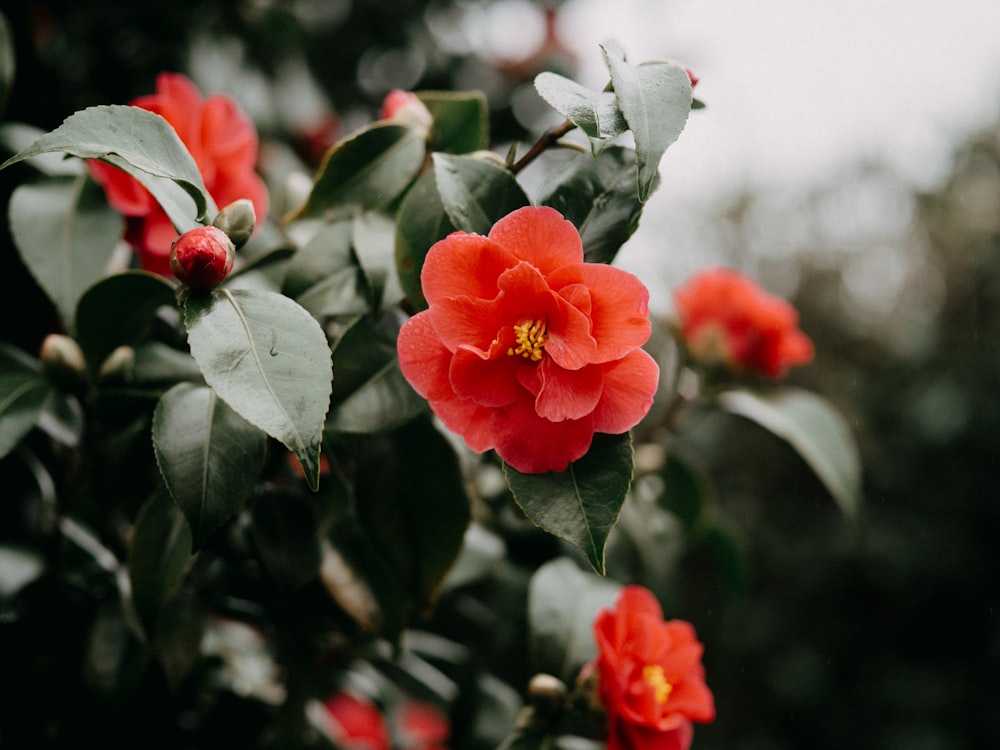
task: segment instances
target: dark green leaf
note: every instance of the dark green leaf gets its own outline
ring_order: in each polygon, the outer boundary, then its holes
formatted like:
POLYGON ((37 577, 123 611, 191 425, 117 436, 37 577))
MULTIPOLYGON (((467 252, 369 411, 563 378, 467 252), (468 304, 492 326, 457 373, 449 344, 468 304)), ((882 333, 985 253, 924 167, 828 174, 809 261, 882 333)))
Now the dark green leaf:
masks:
POLYGON ((312 190, 305 204, 295 212, 293 218, 315 217, 330 214, 332 218, 387 205, 399 196, 418 173, 425 157, 425 142, 419 129, 380 121, 335 144, 327 154, 315 178, 312 190))
POLYGON ((839 412, 821 396, 801 389, 785 388, 768 394, 756 393, 746 390, 732 390, 720 394, 719 403, 725 410, 755 422, 788 443, 806 462, 823 483, 845 515, 853 519, 858 518, 862 501, 861 478, 861 465, 857 446, 848 426, 839 412))
POLYGON ((371 318, 360 318, 337 342, 334 351, 338 386, 335 392, 325 429, 331 432, 362 433, 379 432, 396 428, 427 409, 426 401, 413 390, 400 371, 395 345, 395 330, 376 326, 371 318))
POLYGON ((691 109, 692 94, 689 76, 682 66, 668 62, 657 62, 635 65, 628 63, 620 52, 607 45, 602 45, 618 104, 634 136, 638 167, 638 196, 640 201, 645 201, 653 189, 660 161, 667 148, 678 138, 684 127, 691 109))
POLYGON ((181 380, 196 383, 204 382, 201 372, 188 350, 182 351, 157 341, 143 341, 134 347, 134 360, 132 368, 132 382, 139 385, 173 384, 181 380))
POLYGON ((161 612, 181 582, 191 557, 192 547, 191 531, 182 513, 165 493, 159 493, 143 507, 137 518, 127 563, 133 605, 147 637, 152 637, 161 612))
POLYGON ((57 128, 38 139, 34 144, 8 159, 0 168, 44 153, 63 152, 85 159, 98 159, 121 169, 134 177, 148 189, 162 206, 178 232, 186 231, 217 210, 203 183, 201 175, 191 155, 170 124, 159 115, 138 107, 117 105, 101 105, 78 111, 69 117, 57 128))
POLYGON ((162 306, 176 306, 175 288, 163 278, 143 271, 131 271, 101 279, 83 293, 78 304, 76 314, 78 341, 84 353, 89 371, 96 373, 107 356, 118 346, 137 344, 148 331, 155 312, 162 306))
POLYGON ((9 214, 11 231, 25 265, 56 307, 66 330, 75 331, 75 307, 85 289, 107 273, 109 263, 122 233, 122 218, 106 204, 102 190, 84 174, 76 177, 53 178, 18 187, 11 196, 9 214))
POLYGON ((470 508, 457 456, 452 446, 427 418, 418 418, 389 434, 374 436, 359 436, 356 442, 358 457, 356 472, 357 513, 362 525, 370 539, 389 561, 419 610, 435 601, 445 575, 457 557, 470 517, 470 508))
POLYGON ((186 517, 191 530, 194 548, 199 549, 209 535, 240 508, 250 497, 264 462, 267 441, 264 433, 249 423, 217 397, 209 387, 180 382, 162 396, 154 412, 152 427, 153 444, 159 468, 169 492, 186 517))
POLYGON ((45 559, 35 551, 19 545, 3 543, 0 547, 0 602, 12 599, 17 595, 19 591, 42 575, 46 566, 45 559))
MULTIPOLYGON (((87 170, 85 162, 77 158, 67 158, 66 154, 58 152, 50 152, 33 157, 30 162, 30 166, 42 174, 50 176, 78 176, 86 174, 87 170)), ((0 125, 0 147, 11 153, 16 153, 27 148, 44 135, 45 131, 39 128, 22 123, 10 122, 0 125)))
POLYGON ((489 144, 489 113, 486 98, 482 92, 423 91, 415 93, 430 112, 433 118, 430 141, 435 151, 454 154, 468 153, 487 148, 489 144))
POLYGON ((428 170, 417 181, 404 197, 397 215, 395 244, 396 266, 401 286, 407 298, 416 311, 426 309, 427 305, 421 290, 420 275, 425 257, 431 246, 456 230, 444 208, 437 186, 434 170, 428 170))
POLYGON ((597 156, 610 140, 629 129, 618 103, 618 99, 613 91, 593 91, 563 76, 550 72, 543 72, 536 77, 534 83, 539 95, 557 111, 581 129, 590 139, 593 155, 597 156))
POLYGON ((319 524, 315 510, 301 494, 292 493, 271 492, 255 497, 251 505, 251 531, 257 552, 265 568, 278 585, 287 592, 294 591, 317 577, 321 560, 320 537, 318 531, 319 524))
POLYGON ((619 147, 606 149, 597 160, 587 154, 581 154, 563 164, 549 175, 540 187, 537 203, 555 208, 574 224, 580 232, 587 262, 611 263, 621 247, 637 229, 643 206, 636 198, 636 168, 634 151, 619 147))
POLYGON ((369 211, 357 214, 352 224, 352 244, 371 293, 374 306, 378 309, 386 309, 394 306, 404 298, 395 267, 395 220, 381 212, 369 211))
POLYGON ((14 39, 10 23, 4 14, 0 11, 0 119, 2 119, 5 111, 7 102, 15 80, 16 64, 14 39))
POLYGON ((229 406, 245 419, 282 443, 300 459, 309 487, 318 488, 321 435, 332 387, 331 351, 326 336, 315 319, 307 311, 285 296, 267 291, 215 289, 209 293, 189 295, 184 304, 184 318, 192 354, 201 368, 207 382, 229 406))
POLYGON ((34 427, 38 421, 48 398, 53 391, 53 386, 43 373, 40 363, 12 345, 0 342, 0 459, 9 454, 34 427))
POLYGON ((529 205, 529 200, 513 174, 493 157, 465 156, 453 156, 435 153, 433 159, 436 182, 443 206, 451 222, 456 228, 469 233, 488 234, 494 223, 515 209, 529 205))
POLYGON ((633 454, 630 434, 608 435, 597 433, 588 453, 563 471, 540 474, 523 474, 505 465, 504 470, 508 485, 522 510, 540 528, 565 540, 578 549, 598 573, 604 574, 605 546, 609 535, 615 525, 631 484, 633 473, 633 454))
POLYGON ((580 669, 597 654, 592 632, 593 622, 600 609, 613 606, 620 587, 619 583, 581 569, 570 559, 561 557, 545 564, 534 574, 530 582, 528 599, 529 655, 532 671, 551 674, 572 685, 580 669))
POLYGON ((293 257, 285 277, 283 291, 319 320, 338 317, 364 315, 372 309, 372 296, 352 245, 352 221, 344 220, 322 225, 293 257))

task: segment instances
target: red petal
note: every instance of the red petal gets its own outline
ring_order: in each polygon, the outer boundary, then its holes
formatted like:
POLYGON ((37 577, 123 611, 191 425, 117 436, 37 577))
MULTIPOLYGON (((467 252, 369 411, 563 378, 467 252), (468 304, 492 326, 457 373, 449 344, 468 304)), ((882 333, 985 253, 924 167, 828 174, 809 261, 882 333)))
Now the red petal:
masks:
POLYGON ((480 405, 490 407, 502 407, 524 395, 524 389, 517 380, 517 370, 523 366, 518 358, 502 355, 492 359, 486 359, 473 351, 465 348, 460 348, 455 353, 452 359, 449 373, 450 381, 457 396, 470 399, 480 405))
POLYGON ((462 346, 476 348, 484 355, 492 349, 504 322, 497 309, 497 302, 463 297, 448 297, 437 300, 429 309, 430 318, 444 346, 453 352, 462 346))
POLYGON ((449 371, 452 354, 441 342, 430 320, 430 316, 426 311, 409 318, 400 329, 397 339, 397 350, 400 368, 405 378, 419 394, 428 399, 439 399, 453 396, 453 390, 450 384, 449 371))
POLYGON ((632 428, 648 413, 653 403, 658 384, 659 367, 649 354, 641 349, 635 349, 619 360, 604 365, 604 380, 602 397, 594 412, 594 431, 611 434, 620 434, 632 428))
POLYGON ((563 218, 559 212, 549 207, 532 207, 528 206, 514 211, 497 222, 487 236, 520 259, 536 266, 543 275, 547 275, 563 265, 583 262, 583 252, 580 236, 573 224, 563 218))
POLYGON ((422 266, 421 281, 423 294, 430 304, 447 297, 469 297, 488 300, 494 299, 498 295, 497 280, 503 271, 515 265, 518 261, 511 254, 489 239, 480 236, 462 233, 453 233, 430 248, 422 266))
POLYGON ((597 366, 589 366, 576 370, 567 370, 558 366, 550 359, 545 359, 540 363, 541 387, 535 403, 536 411, 540 417, 556 422, 571 419, 580 419, 592 413, 601 398, 603 378, 602 368, 597 366))
POLYGON ((200 141, 203 147, 212 160, 225 165, 221 170, 229 173, 241 172, 254 166, 257 155, 258 141, 256 132, 247 117, 234 100, 227 96, 213 95, 205 100, 202 115, 200 141))
POLYGON ((604 362, 618 359, 631 350, 642 345, 648 340, 651 330, 648 307, 649 295, 648 290, 636 276, 623 270, 602 264, 590 263, 580 263, 560 270, 548 279, 554 289, 561 291, 565 286, 583 283, 590 290, 590 317, 592 324, 591 335, 596 339, 598 350, 594 362, 604 362))
POLYGON ((87 162, 91 175, 103 188, 109 204, 118 212, 125 216, 144 216, 151 211, 156 204, 155 200, 145 187, 130 175, 118 168, 100 161, 93 160, 87 162))
POLYGON ((513 468, 524 473, 540 473, 565 470, 570 462, 581 458, 590 447, 593 435, 589 416, 579 420, 568 420, 561 422, 552 422, 537 416, 532 398, 519 400, 497 412, 493 421, 493 431, 496 441, 496 449, 501 458, 513 468))

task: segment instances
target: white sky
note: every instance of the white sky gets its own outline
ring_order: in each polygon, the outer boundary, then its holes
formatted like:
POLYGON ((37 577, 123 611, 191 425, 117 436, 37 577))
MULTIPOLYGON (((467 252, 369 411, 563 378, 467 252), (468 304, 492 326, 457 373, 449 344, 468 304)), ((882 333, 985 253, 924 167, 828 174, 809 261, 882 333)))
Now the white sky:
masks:
POLYGON ((714 191, 746 181, 765 184, 809 181, 863 155, 882 154, 902 167, 914 181, 927 187, 940 175, 953 139, 1000 114, 1000 0, 663 0, 570 0, 563 11, 563 38, 580 52, 583 82, 599 88, 608 76, 597 44, 612 37, 622 44, 632 62, 670 57, 690 66, 701 78, 695 93, 708 104, 708 109, 693 113, 685 131, 663 160, 665 185, 682 179, 689 192, 714 191))

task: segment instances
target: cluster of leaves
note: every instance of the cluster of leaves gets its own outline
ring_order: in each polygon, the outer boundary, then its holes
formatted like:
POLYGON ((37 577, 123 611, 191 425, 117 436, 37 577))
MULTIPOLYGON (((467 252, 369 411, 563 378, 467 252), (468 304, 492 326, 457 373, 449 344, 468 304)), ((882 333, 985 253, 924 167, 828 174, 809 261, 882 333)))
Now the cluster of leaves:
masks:
MULTIPOLYGON (((117 606, 94 605, 85 681, 124 702, 142 678, 133 656, 137 647, 153 659, 175 691, 204 678, 206 646, 238 620, 265 634, 254 654, 281 667, 282 676, 259 675, 242 695, 275 709, 273 740, 284 747, 306 742, 309 701, 353 676, 377 679, 356 664, 376 665, 380 683, 403 684, 450 709, 456 746, 494 745, 511 731, 526 673, 545 670, 569 682, 587 657, 589 623, 617 586, 607 578, 609 541, 615 528, 648 573, 662 563, 662 541, 642 514, 680 514, 692 529, 704 523, 708 495, 688 466, 671 459, 658 474, 673 507, 625 503, 635 491, 633 436, 598 436, 590 453, 565 472, 528 476, 464 452, 437 424, 398 370, 395 341, 404 316, 424 308, 419 272, 428 247, 454 230, 484 234, 509 211, 529 204, 554 206, 579 228, 587 261, 609 263, 638 226, 644 202, 657 185, 659 159, 682 131, 693 101, 688 73, 675 62, 632 64, 610 44, 603 49, 611 83, 599 93, 553 73, 536 79, 539 94, 567 119, 520 159, 491 152, 487 104, 479 92, 418 92, 432 117, 430 124, 381 119, 339 141, 329 150, 300 206, 288 217, 271 217, 243 250, 235 273, 214 291, 192 290, 119 263, 121 222, 88 175, 84 159, 99 159, 125 170, 153 192, 179 231, 213 220, 216 209, 185 146, 159 116, 133 107, 101 106, 79 111, 47 135, 9 122, 0 135, 14 154, 1 168, 35 169, 11 197, 9 222, 23 261, 56 308, 64 344, 79 347, 81 366, 0 344, 0 456, 25 472, 23 535, 0 550, 14 575, 3 580, 3 601, 14 601, 45 580, 110 596, 117 606), (559 163, 530 195, 517 178, 521 170, 577 128, 591 145, 559 163), (519 626, 499 626, 506 597, 526 600, 530 647, 517 654, 519 626), (492 626, 502 635, 496 655, 478 653, 492 626), (470 611, 469 601, 487 602, 489 625, 470 611), (565 559, 564 543, 590 570, 565 559), (630 131, 635 148, 611 142, 630 131), (527 537, 532 550, 524 560, 516 550, 527 537)), ((849 511, 857 505, 857 469, 843 425, 817 396, 727 391, 714 403, 766 426, 797 448, 849 511)), ((661 424, 678 400, 677 349, 665 341, 661 350, 663 407, 650 414, 650 426, 661 424)), ((241 657, 221 648, 212 657, 232 671, 241 657)))

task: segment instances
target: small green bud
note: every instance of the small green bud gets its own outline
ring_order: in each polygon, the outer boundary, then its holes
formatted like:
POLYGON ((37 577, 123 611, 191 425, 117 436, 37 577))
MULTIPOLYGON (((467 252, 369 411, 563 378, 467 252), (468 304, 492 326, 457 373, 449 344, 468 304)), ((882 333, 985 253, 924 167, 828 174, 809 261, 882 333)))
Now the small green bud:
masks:
POLYGON ((39 355, 46 373, 58 387, 70 392, 76 392, 86 381, 86 365, 83 353, 76 340, 66 335, 53 333, 46 336, 41 345, 39 355))
POLYGON ((240 199, 224 207, 215 218, 213 225, 227 234, 237 249, 247 242, 253 233, 256 221, 255 210, 252 202, 248 199, 240 199))
POLYGON ((135 352, 131 346, 123 345, 113 350, 106 358, 99 368, 98 379, 103 382, 111 381, 122 382, 128 382, 132 377, 135 360, 135 352))

